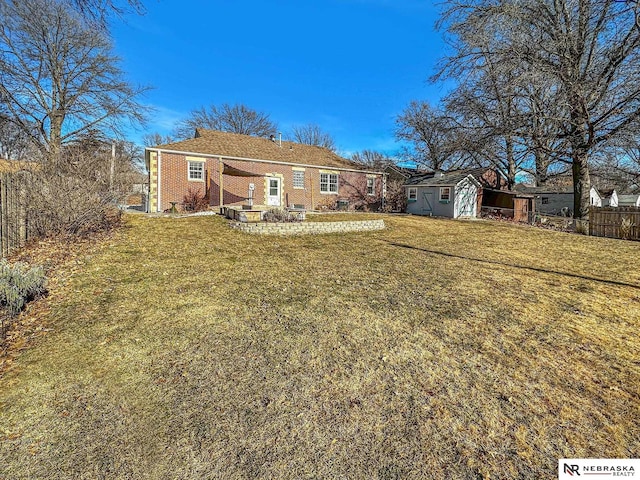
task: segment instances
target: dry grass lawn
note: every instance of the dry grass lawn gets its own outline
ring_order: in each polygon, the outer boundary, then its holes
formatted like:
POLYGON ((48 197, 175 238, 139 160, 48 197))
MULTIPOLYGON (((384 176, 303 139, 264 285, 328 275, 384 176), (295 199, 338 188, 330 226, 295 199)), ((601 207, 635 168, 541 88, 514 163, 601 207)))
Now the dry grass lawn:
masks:
POLYGON ((386 231, 299 237, 254 237, 229 229, 220 217, 158 218, 131 216, 122 231, 88 255, 66 265, 57 274, 61 281, 52 289, 46 323, 50 331, 23 351, 0 381, 0 479, 186 479, 221 478, 536 479, 555 478, 558 457, 640 457, 640 244, 579 236, 498 223, 463 222, 403 216, 385 217, 386 231))

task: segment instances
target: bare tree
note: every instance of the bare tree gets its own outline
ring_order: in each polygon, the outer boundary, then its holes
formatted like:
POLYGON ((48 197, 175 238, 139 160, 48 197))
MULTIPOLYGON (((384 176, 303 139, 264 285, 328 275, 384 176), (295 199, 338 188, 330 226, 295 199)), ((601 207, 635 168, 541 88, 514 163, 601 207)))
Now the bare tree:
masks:
POLYGON ((599 152, 598 158, 594 163, 593 168, 599 180, 602 179, 600 183, 607 183, 606 187, 611 188, 615 187, 619 193, 640 193, 640 143, 636 135, 630 135, 625 137, 616 139, 599 152))
POLYGON ((323 147, 335 152, 336 148, 335 142, 332 136, 328 133, 322 130, 318 125, 312 124, 305 125, 292 127, 292 139, 297 142, 303 144, 323 147))
POLYGON ((523 165, 523 170, 532 176, 536 186, 544 186, 555 173, 565 173, 570 166, 570 162, 565 151, 565 142, 558 133, 561 129, 558 119, 562 117, 562 105, 558 100, 558 96, 554 85, 541 78, 523 87, 522 94, 524 106, 522 116, 523 122, 520 127, 520 134, 529 154, 533 157, 533 161, 523 165))
POLYGON ((459 166, 459 159, 456 155, 457 151, 453 147, 453 124, 450 117, 442 110, 433 108, 428 102, 412 101, 396 119, 396 139, 407 142, 411 145, 405 149, 405 156, 409 160, 433 170, 443 170, 459 166))
POLYGON ((73 7, 86 18, 96 21, 99 24, 104 26, 108 17, 112 14, 119 16, 132 12, 143 14, 145 10, 142 2, 138 0, 125 0, 121 1, 115 0, 68 0, 69 5, 73 7))
POLYGON ((229 105, 225 103, 219 106, 211 105, 207 108, 203 107, 192 111, 189 116, 179 123, 174 133, 177 138, 189 138, 193 136, 196 128, 203 128, 233 133, 263 137, 267 137, 278 130, 277 124, 270 120, 269 115, 249 108, 242 104, 229 105))
POLYGON ((128 84, 118 65, 118 59, 112 55, 110 42, 105 32, 95 29, 67 6, 55 0, 33 0, 26 2, 2 0, 0 4, 0 94, 8 120, 30 138, 50 160, 59 159, 62 145, 75 140, 89 131, 98 129, 110 132, 109 136, 117 135, 125 123, 138 123, 144 120, 145 109, 137 102, 137 97, 146 89, 128 84))
POLYGON ((175 142, 176 138, 169 134, 163 135, 158 132, 152 132, 154 133, 145 134, 143 137, 143 142, 144 146, 149 147, 161 145, 175 142))
POLYGON ((562 149, 571 165, 574 185, 574 210, 577 217, 583 218, 588 215, 590 182, 589 169, 589 158, 601 145, 637 126, 637 120, 640 115, 640 31, 636 24, 636 12, 633 5, 615 0, 529 0, 514 3, 506 0, 474 0, 467 2, 450 2, 442 23, 453 37, 458 61, 462 63, 464 58, 473 69, 479 52, 486 46, 491 47, 482 54, 489 55, 505 71, 510 69, 519 71, 513 81, 520 87, 536 84, 542 79, 552 84, 559 108, 538 112, 541 118, 552 119, 559 127, 554 136, 561 141, 562 149), (481 34, 486 37, 482 43, 467 42, 463 32, 475 31, 475 39, 481 34))
POLYGON ((396 163, 388 155, 372 150, 363 150, 363 151, 352 154, 350 160, 371 170, 383 170, 386 166, 396 163))
POLYGON ((29 153, 33 152, 33 145, 29 136, 27 135, 19 128, 5 117, 0 114, 0 158, 15 160, 25 159, 29 153))

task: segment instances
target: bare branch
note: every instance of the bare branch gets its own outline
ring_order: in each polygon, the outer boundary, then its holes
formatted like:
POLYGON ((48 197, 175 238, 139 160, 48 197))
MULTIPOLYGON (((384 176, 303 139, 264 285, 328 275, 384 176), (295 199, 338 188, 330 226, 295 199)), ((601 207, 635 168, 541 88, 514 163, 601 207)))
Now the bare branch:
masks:
POLYGON ((211 105, 207 108, 201 107, 191 112, 189 116, 180 122, 173 135, 179 138, 191 138, 197 128, 202 128, 262 137, 266 137, 277 132, 277 124, 270 120, 269 115, 249 108, 242 104, 229 105, 225 103, 220 106, 211 105))
POLYGON ((318 125, 311 124, 300 126, 294 126, 292 129, 292 139, 299 143, 323 147, 335 152, 336 148, 335 141, 329 133, 323 131, 318 125))

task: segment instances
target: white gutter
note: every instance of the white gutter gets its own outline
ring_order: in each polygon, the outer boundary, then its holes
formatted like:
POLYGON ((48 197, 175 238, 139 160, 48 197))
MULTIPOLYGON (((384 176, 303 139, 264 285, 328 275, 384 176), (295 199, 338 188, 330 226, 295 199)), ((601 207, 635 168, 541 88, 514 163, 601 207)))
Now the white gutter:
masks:
POLYGON ((324 169, 371 174, 382 175, 389 175, 384 172, 380 172, 345 168, 322 165, 317 165, 305 164, 258 159, 249 158, 206 154, 194 152, 169 150, 156 148, 147 148, 144 150, 150 150, 157 151, 160 157, 161 152, 174 154, 204 157, 214 159, 223 159, 239 161, 265 163, 293 166, 324 169))

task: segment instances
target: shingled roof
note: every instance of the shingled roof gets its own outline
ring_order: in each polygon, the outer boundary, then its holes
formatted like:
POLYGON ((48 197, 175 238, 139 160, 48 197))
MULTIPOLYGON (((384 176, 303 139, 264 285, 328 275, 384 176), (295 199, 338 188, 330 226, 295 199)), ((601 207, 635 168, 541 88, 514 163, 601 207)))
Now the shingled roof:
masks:
POLYGON ((471 169, 467 170, 460 170, 448 172, 432 172, 420 175, 413 176, 406 181, 404 185, 407 186, 452 186, 457 184, 468 177, 472 178, 474 182, 480 186, 480 183, 474 174, 478 169, 471 169))
POLYGON ((360 165, 343 158, 326 148, 285 141, 271 140, 266 138, 197 128, 195 138, 154 147, 150 149, 214 156, 220 156, 226 158, 237 158, 281 162, 295 164, 337 168, 364 170, 360 165))

